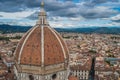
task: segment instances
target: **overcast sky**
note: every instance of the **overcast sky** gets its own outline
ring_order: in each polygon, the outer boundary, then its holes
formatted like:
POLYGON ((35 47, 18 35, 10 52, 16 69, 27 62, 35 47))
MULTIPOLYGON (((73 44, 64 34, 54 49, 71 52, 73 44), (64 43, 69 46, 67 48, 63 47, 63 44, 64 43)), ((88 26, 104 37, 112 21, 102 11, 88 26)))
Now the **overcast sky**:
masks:
MULTIPOLYGON (((119 27, 120 25, 120 0, 45 0, 45 9, 47 13, 47 18, 49 22, 52 27, 73 27, 119 27)), ((40 10, 40 0, 0 0, 0 24, 20 25, 35 25, 37 20, 38 20, 38 14, 40 10)))

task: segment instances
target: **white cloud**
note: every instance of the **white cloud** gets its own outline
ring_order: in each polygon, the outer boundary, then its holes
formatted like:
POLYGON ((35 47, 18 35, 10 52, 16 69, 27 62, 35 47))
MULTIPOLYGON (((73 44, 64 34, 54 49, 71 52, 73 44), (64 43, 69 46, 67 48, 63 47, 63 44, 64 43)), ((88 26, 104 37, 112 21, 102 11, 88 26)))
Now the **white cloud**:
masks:
POLYGON ((120 20, 120 14, 117 15, 112 17, 111 16, 111 20, 120 20))
POLYGON ((12 13, 0 12, 0 15, 4 16, 3 17, 3 18, 8 19, 20 19, 28 16, 34 13, 36 11, 27 10, 29 11, 16 12, 12 13))

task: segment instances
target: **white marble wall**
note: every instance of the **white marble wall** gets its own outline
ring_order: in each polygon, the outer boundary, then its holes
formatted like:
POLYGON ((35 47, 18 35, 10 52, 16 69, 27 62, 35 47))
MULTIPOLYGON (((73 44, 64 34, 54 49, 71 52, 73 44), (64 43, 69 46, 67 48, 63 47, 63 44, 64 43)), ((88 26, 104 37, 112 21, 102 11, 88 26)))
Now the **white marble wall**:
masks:
POLYGON ((89 76, 89 71, 83 70, 76 70, 78 71, 75 70, 73 71, 71 71, 73 75, 78 77, 80 79, 78 80, 82 79, 87 80, 89 76))
MULTIPOLYGON (((52 75, 56 74, 57 75, 56 80, 67 80, 68 76, 67 78, 67 71, 60 71, 58 72, 46 75, 40 76, 42 75, 37 75, 33 74, 32 75, 34 78, 34 80, 53 80, 52 77, 52 75)), ((17 73, 16 76, 17 76, 17 80, 29 80, 29 75, 30 75, 32 74, 23 73, 17 73)))

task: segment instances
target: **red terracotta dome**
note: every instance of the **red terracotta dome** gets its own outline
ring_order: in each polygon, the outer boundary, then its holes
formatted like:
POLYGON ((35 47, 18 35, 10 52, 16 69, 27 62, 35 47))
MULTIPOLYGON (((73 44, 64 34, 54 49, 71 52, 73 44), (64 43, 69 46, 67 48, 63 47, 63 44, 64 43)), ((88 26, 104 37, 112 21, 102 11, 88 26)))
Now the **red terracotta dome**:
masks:
MULTIPOLYGON (((15 54, 16 61, 20 64, 31 65, 41 65, 42 61, 42 53, 41 48, 42 50, 41 41, 42 43, 41 39, 42 41, 41 32, 41 26, 37 25, 34 27, 26 33, 20 41, 17 47, 15 54)), ((49 65, 61 63, 65 61, 65 58, 69 57, 68 56, 68 52, 66 46, 64 42, 58 33, 54 30, 48 26, 45 26, 44 29, 44 54, 43 52, 44 56, 44 65, 49 65)))
POLYGON ((59 34, 52 28, 51 28, 47 22, 46 18, 46 14, 44 10, 43 9, 40 13, 39 18, 39 20, 35 26, 26 33, 20 41, 16 49, 15 54, 15 59, 18 64, 29 65, 39 66, 43 65, 45 66, 50 65, 57 64, 65 62, 66 59, 68 59, 68 51, 66 46, 63 40, 59 34))

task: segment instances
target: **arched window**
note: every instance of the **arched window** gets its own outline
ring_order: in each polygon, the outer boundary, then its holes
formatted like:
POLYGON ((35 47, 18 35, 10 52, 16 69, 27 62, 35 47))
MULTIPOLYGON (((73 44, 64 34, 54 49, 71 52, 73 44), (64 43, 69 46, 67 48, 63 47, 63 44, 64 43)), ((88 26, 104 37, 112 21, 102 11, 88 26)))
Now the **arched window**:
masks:
POLYGON ((34 80, 34 79, 33 75, 29 75, 29 80, 34 80))
POLYGON ((52 80, 55 80, 57 77, 57 75, 55 74, 52 75, 52 80))

